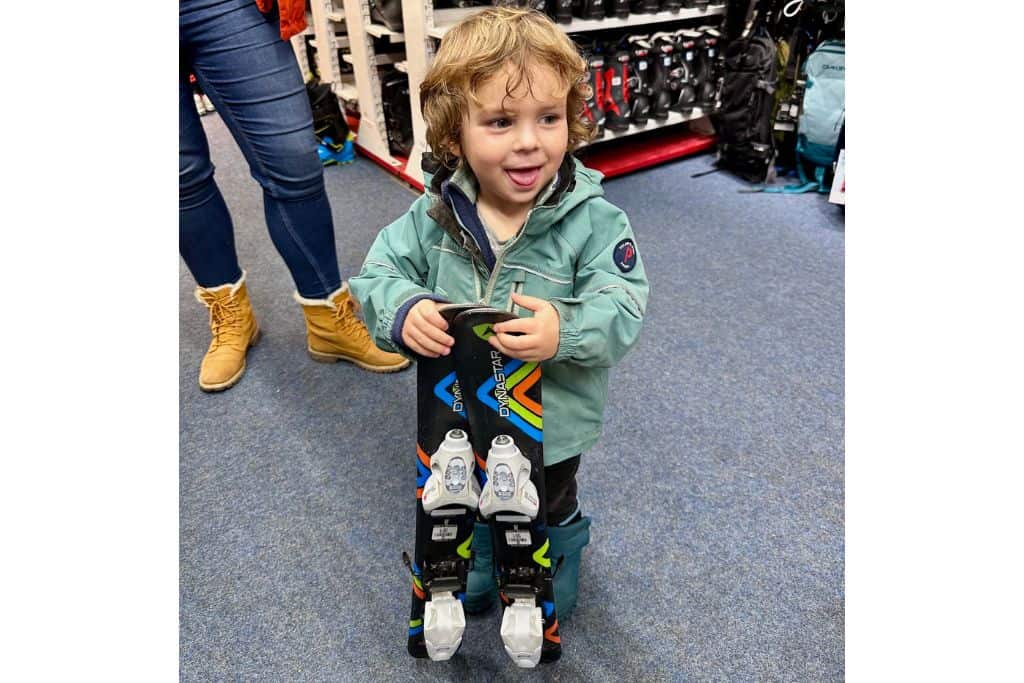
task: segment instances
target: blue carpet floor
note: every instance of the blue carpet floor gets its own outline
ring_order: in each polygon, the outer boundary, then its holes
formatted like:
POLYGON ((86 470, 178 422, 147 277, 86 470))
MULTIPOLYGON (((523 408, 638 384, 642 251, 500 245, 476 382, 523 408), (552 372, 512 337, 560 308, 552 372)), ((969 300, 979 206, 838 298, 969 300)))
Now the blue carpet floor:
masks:
MULTIPOLYGON (((346 364, 315 364, 306 355, 301 311, 291 298, 293 285, 265 230, 260 190, 218 116, 204 117, 219 182, 235 220, 237 248, 264 336, 250 355, 247 374, 225 394, 204 395, 195 381, 209 339, 205 309, 193 299, 194 282, 182 263, 180 270, 180 668, 182 680, 355 681, 836 681, 844 676, 844 285, 844 222, 842 212, 823 197, 738 194, 744 183, 723 172, 692 180, 690 174, 710 168, 712 156, 701 155, 605 182, 607 197, 630 215, 653 288, 641 341, 612 373, 604 438, 583 460, 580 476, 582 504, 593 520, 593 541, 584 554, 579 608, 562 626, 563 661, 531 672, 517 671, 502 651, 496 613, 470 619, 463 649, 447 664, 413 660, 404 652, 410 587, 400 551, 413 549, 414 371, 376 376, 346 364)), ((356 272, 378 229, 406 211, 415 193, 362 157, 354 165, 326 169, 343 277, 356 272)))

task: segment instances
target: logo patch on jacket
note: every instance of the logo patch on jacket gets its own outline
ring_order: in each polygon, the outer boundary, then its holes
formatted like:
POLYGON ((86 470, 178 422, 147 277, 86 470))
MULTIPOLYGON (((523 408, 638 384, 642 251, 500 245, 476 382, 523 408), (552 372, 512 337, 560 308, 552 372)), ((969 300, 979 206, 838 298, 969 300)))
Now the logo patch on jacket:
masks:
POLYGON ((635 245, 632 240, 627 238, 621 241, 616 245, 613 258, 616 265, 623 273, 629 272, 636 266, 637 254, 635 245))

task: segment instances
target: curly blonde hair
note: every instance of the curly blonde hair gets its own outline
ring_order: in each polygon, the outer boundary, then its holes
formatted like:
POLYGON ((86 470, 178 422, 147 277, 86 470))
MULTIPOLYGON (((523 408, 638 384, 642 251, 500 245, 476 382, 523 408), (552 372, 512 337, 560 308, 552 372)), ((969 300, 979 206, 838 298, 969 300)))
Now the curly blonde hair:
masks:
POLYGON ((469 111, 469 99, 479 106, 476 94, 482 85, 509 66, 516 75, 506 84, 506 93, 510 95, 524 82, 530 89, 530 66, 543 65, 554 71, 566 93, 568 126, 568 151, 573 150, 593 138, 594 123, 581 118, 585 101, 592 93, 586 78, 587 65, 576 46, 561 29, 545 15, 537 11, 504 7, 490 7, 459 22, 446 33, 434 60, 420 86, 421 109, 427 130, 427 141, 436 157, 447 167, 453 168, 458 161, 451 148, 460 141, 463 122, 469 111))

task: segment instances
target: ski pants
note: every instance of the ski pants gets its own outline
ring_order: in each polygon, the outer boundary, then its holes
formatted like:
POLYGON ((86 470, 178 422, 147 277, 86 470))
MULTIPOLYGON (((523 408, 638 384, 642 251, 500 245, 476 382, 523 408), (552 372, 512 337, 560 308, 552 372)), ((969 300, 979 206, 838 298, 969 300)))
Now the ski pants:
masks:
POLYGON ((260 13, 254 0, 179 0, 179 247, 181 256, 198 284, 207 288, 235 282, 242 276, 235 247, 232 217, 215 182, 208 141, 193 101, 188 75, 192 70, 203 91, 207 94, 247 160, 250 173, 262 188, 265 220, 272 241, 288 267, 300 296, 322 300, 341 286, 331 211, 326 193, 307 93, 291 45, 280 38, 276 9, 266 16, 260 13))
POLYGON ((544 468, 547 526, 557 526, 573 518, 579 509, 579 504, 577 496, 577 484, 575 476, 579 466, 581 456, 577 455, 551 466, 544 468))

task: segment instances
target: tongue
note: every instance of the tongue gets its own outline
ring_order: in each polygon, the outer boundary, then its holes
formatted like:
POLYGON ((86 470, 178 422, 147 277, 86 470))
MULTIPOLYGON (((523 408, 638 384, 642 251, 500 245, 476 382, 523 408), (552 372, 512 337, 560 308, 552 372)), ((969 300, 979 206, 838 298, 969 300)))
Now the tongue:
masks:
POLYGON ((539 176, 540 168, 532 168, 534 169, 512 170, 507 170, 507 172, 511 178, 516 184, 524 186, 531 186, 539 176))

